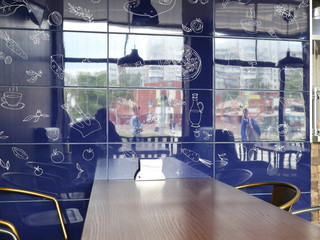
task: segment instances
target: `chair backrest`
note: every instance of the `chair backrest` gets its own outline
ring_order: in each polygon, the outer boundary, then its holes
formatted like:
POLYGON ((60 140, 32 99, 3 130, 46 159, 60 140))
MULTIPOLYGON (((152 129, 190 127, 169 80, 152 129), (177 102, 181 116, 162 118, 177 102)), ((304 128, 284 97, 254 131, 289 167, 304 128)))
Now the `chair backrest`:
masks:
POLYGON ((312 206, 312 207, 300 209, 293 211, 290 212, 294 215, 296 215, 301 214, 314 212, 316 211, 320 211, 320 206, 312 206))
POLYGON ((13 240, 20 240, 20 238, 17 231, 15 227, 11 222, 0 219, 0 225, 2 225, 6 227, 7 228, 0 228, 0 233, 1 233, 11 236, 13 240))
MULTIPOLYGON (((35 196, 51 200, 55 203, 55 205, 57 212, 59 220, 62 230, 64 238, 64 240, 68 240, 66 229, 64 223, 62 214, 59 203, 57 199, 49 195, 44 194, 36 192, 19 189, 9 188, 0 188, 0 191, 11 192, 35 196)), ((15 233, 12 228, 9 226, 8 225, 9 222, 0 220, 0 224, 5 225, 10 228, 11 232, 12 230, 18 237, 19 240, 19 237, 15 229, 15 233)), ((11 225, 13 226, 12 223, 11 225)))
POLYGON ((2 233, 3 234, 4 234, 11 237, 11 239, 15 240, 19 240, 17 236, 9 230, 7 229, 0 228, 0 237, 2 233))
POLYGON ((272 193, 271 204, 275 205, 281 209, 288 211, 290 211, 292 205, 298 201, 301 195, 301 192, 299 188, 292 184, 281 182, 262 182, 258 183, 254 183, 238 186, 235 188, 239 189, 262 186, 267 185, 272 185, 273 187, 272 193))

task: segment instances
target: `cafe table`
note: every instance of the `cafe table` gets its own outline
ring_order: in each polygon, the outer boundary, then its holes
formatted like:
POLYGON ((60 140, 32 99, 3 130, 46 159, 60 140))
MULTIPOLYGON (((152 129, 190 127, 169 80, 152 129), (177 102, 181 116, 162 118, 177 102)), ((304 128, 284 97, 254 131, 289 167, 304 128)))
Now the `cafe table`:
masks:
POLYGON ((219 240, 310 240, 320 239, 320 227, 276 207, 266 202, 212 178, 197 178, 193 179, 172 179, 143 181, 125 180, 96 180, 93 186, 81 240, 206 240, 212 239, 219 240))

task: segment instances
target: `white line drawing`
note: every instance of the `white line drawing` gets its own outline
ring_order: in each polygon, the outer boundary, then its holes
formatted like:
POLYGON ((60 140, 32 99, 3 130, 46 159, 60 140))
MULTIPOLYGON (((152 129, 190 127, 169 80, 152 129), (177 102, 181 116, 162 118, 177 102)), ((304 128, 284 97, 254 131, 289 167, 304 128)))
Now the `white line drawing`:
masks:
POLYGON ((189 33, 192 32, 192 29, 187 26, 188 25, 182 24, 181 27, 182 25, 182 30, 189 33))
POLYGON ((126 159, 131 160, 136 159, 137 157, 137 153, 134 151, 128 148, 124 147, 123 146, 122 151, 123 153, 126 158, 126 159))
POLYGON ((82 60, 82 63, 91 63, 90 59, 88 58, 86 58, 82 60))
POLYGON ((204 5, 210 2, 208 1, 210 0, 188 0, 190 4, 197 4, 199 2, 204 5))
POLYGON ((6 161, 6 164, 1 158, 0 161, 0 166, 8 171, 10 168, 10 162, 8 161, 6 161))
POLYGON ((184 171, 180 169, 176 169, 178 170, 174 173, 178 176, 180 176, 183 172, 184 171))
POLYGON ((287 134, 289 130, 289 125, 286 123, 282 124, 279 124, 277 128, 277 131, 279 135, 283 136, 287 134))
POLYGON ((84 138, 93 133, 99 130, 101 130, 101 125, 99 121, 98 121, 94 118, 88 113, 85 114, 77 104, 76 103, 74 107, 70 107, 68 104, 64 104, 60 106, 68 113, 70 117, 72 122, 68 124, 70 127, 78 131, 82 136, 84 138), (77 118, 73 116, 72 111, 71 113, 70 108, 74 108, 80 115, 82 120, 81 122, 77 120, 77 118))
POLYGON ((170 11, 174 8, 176 4, 176 0, 152 0, 153 4, 153 5, 157 5, 159 7, 166 7, 168 8, 160 12, 154 11, 152 11, 144 13, 137 13, 136 8, 140 6, 139 5, 138 1, 134 0, 131 1, 127 2, 123 5, 124 10, 134 15, 139 16, 153 18, 170 11))
POLYGON ((267 168, 267 173, 269 176, 273 176, 277 175, 278 171, 278 169, 274 164, 270 163, 267 168))
POLYGON ((10 38, 10 37, 5 30, 0 30, 1 36, 1 38, 5 40, 6 41, 6 45, 11 51, 15 53, 21 57, 25 59, 28 59, 28 57, 27 55, 21 48, 18 44, 17 42, 10 38))
POLYGON ((3 135, 4 133, 4 131, 0 131, 0 140, 3 140, 9 138, 9 136, 3 135))
POLYGON ((205 136, 203 139, 205 140, 209 140, 212 136, 213 138, 213 134, 211 134, 207 131, 203 131, 203 132, 205 136))
POLYGON ((222 131, 222 133, 226 133, 225 132, 230 136, 234 136, 233 132, 230 130, 226 128, 225 127, 222 131))
POLYGON ((302 0, 302 1, 299 5, 299 9, 303 7, 305 8, 309 6, 309 0, 302 0))
POLYGON ((69 12, 75 15, 76 16, 83 18, 84 20, 88 22, 92 22, 94 20, 93 15, 90 11, 90 10, 87 9, 80 6, 76 6, 69 3, 68 4, 69 8, 69 12))
POLYGON ((281 72, 283 72, 284 70, 285 79, 282 79, 282 77, 280 77, 280 80, 282 82, 288 83, 295 87, 299 88, 300 87, 303 85, 303 79, 304 75, 302 70, 298 68, 295 68, 286 66, 286 67, 281 69, 280 72, 280 76, 282 75, 281 72), (298 76, 300 77, 297 77, 298 76))
POLYGON ((92 0, 90 1, 94 3, 98 3, 102 0, 92 0))
POLYGON ((281 4, 277 5, 274 5, 274 14, 280 16, 282 16, 283 20, 284 20, 290 23, 295 23, 297 25, 297 29, 299 29, 299 25, 297 21, 296 22, 297 15, 298 17, 298 12, 294 9, 285 4, 281 4))
POLYGON ((246 17, 252 19, 256 18, 256 12, 252 9, 254 8, 250 8, 250 10, 246 11, 246 17))
POLYGON ((32 120, 34 121, 32 122, 38 122, 41 117, 45 118, 50 117, 50 115, 43 113, 42 112, 42 111, 38 109, 34 115, 29 115, 23 119, 23 122, 28 122, 32 120))
POLYGON ((195 137, 198 138, 200 137, 200 131, 197 129, 196 128, 193 132, 195 137))
POLYGON ((25 52, 19 45, 16 41, 10 38, 9 34, 5 31, 4 30, 0 30, 0 38, 2 38, 6 43, 7 48, 19 56, 24 59, 28 59, 28 55, 25 52))
POLYGON ((240 22, 243 29, 244 29, 246 33, 251 34, 256 34, 259 30, 260 26, 261 28, 262 22, 260 20, 252 19, 244 19, 240 22))
POLYGON ((51 56, 50 57, 50 67, 53 72, 62 80, 63 80, 64 74, 64 56, 61 54, 56 54, 51 56))
POLYGON ((253 147, 253 148, 248 151, 248 155, 249 159, 248 160, 250 161, 252 157, 253 157, 257 154, 258 150, 256 146, 253 147))
POLYGON ((220 162, 221 166, 223 166, 223 167, 227 165, 228 165, 228 158, 226 158, 224 157, 228 154, 224 153, 222 154, 218 154, 219 159, 218 162, 220 162))
POLYGON ((169 65, 176 65, 181 66, 181 79, 184 81, 191 81, 196 79, 199 75, 202 69, 202 61, 199 54, 192 48, 187 45, 184 45, 184 48, 182 54, 182 59, 181 61, 173 60, 160 60, 158 61, 159 65, 164 66, 162 67, 169 65))
POLYGON ((33 12, 32 11, 28 4, 26 0, 14 0, 12 4, 8 3, 4 0, 1 1, 2 5, 1 7, 0 5, 0 17, 5 17, 9 16, 13 14, 21 7, 25 7, 27 8, 29 13, 33 12))
POLYGON ((275 147, 274 150, 276 152, 280 152, 284 153, 286 150, 285 146, 280 144, 275 144, 274 147, 275 147))
POLYGON ((246 19, 241 20, 241 25, 245 31, 246 33, 251 34, 256 34, 259 30, 260 26, 261 28, 262 23, 261 21, 256 19, 256 12, 251 7, 249 11, 246 11, 246 19))
POLYGON ((7 65, 12 63, 12 57, 10 56, 4 56, 6 55, 2 52, 0 52, 0 60, 3 60, 6 65, 7 63, 7 65))
POLYGON ((32 40, 33 44, 37 45, 40 44, 41 40, 45 41, 49 41, 49 34, 45 33, 44 30, 40 31, 41 30, 34 30, 33 34, 28 37, 32 40))
POLYGON ((12 57, 10 56, 6 56, 4 60, 4 63, 7 64, 7 65, 12 63, 12 57))
POLYGON ((48 21, 49 25, 54 26, 60 26, 62 23, 63 22, 63 18, 61 14, 57 11, 55 11, 51 12, 48 16, 48 21))
POLYGON ((190 27, 189 27, 186 25, 182 24, 182 29, 186 32, 191 32, 193 31, 195 33, 202 33, 204 28, 204 24, 202 20, 199 18, 195 18, 197 19, 192 20, 190 24, 190 27))
POLYGON ((200 123, 202 118, 202 115, 204 107, 203 103, 198 101, 198 95, 197 93, 193 93, 192 96, 192 103, 191 107, 189 111, 189 122, 191 123, 191 127, 195 128, 199 128, 200 127, 200 123))
POLYGON ((82 156, 84 160, 89 161, 91 161, 94 157, 94 152, 92 148, 87 148, 89 149, 85 149, 82 153, 82 156))
POLYGON ((4 108, 11 110, 19 110, 25 107, 25 104, 21 102, 22 96, 23 96, 22 93, 18 92, 18 88, 16 87, 12 87, 14 88, 9 88, 9 91, 3 93, 3 97, 1 97, 1 102, 2 100, 1 106, 4 108))
POLYGON ((54 141, 58 140, 60 133, 59 129, 57 128, 46 128, 46 136, 50 139, 54 141))
POLYGON ((222 7, 225 8, 231 3, 241 4, 243 5, 247 4, 252 0, 223 0, 222 3, 222 7))
POLYGON ((53 149, 53 150, 50 157, 52 161, 52 162, 57 163, 62 163, 64 161, 65 157, 63 153, 57 149, 53 149))
POLYGON ((170 106, 174 107, 175 106, 182 106, 187 104, 182 100, 177 99, 173 99, 168 102, 170 106))
POLYGON ((22 149, 17 147, 12 147, 12 149, 11 147, 12 151, 16 157, 20 159, 25 160, 29 159, 29 157, 27 153, 22 149))
POLYGON ((271 37, 275 38, 279 38, 276 33, 274 29, 272 28, 271 27, 268 31, 268 33, 271 37))
POLYGON ((78 171, 77 179, 79 179, 84 171, 81 167, 79 163, 76 163, 76 167, 79 172, 78 171))
POLYGON ((42 71, 40 70, 37 72, 36 72, 32 70, 28 70, 27 69, 26 74, 31 77, 26 80, 30 83, 35 83, 38 79, 38 78, 42 76, 42 71))
POLYGON ((210 168, 212 164, 212 162, 210 160, 202 159, 199 154, 200 153, 198 153, 186 148, 182 148, 181 151, 187 158, 194 162, 200 162, 206 166, 210 168))
POLYGON ((300 150, 296 152, 296 163, 297 163, 301 160, 302 156, 302 151, 300 150))
POLYGON ((43 170, 40 166, 36 166, 38 167, 34 167, 34 174, 37 176, 41 176, 42 175, 44 171, 43 170))

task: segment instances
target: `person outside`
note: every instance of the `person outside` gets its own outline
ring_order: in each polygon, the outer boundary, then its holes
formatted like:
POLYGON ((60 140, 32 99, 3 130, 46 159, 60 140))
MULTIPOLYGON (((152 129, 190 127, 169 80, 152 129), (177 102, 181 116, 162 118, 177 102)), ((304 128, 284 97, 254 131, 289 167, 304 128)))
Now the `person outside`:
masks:
POLYGON ((130 120, 131 132, 133 137, 137 137, 141 136, 142 128, 142 124, 140 122, 139 117, 139 113, 140 107, 134 106, 133 108, 133 112, 134 114, 130 120))
MULTIPOLYGON (((256 142, 260 140, 261 132, 260 128, 256 121, 252 118, 249 117, 249 112, 247 108, 243 108, 243 115, 241 123, 241 139, 243 143, 244 149, 244 153, 245 159, 250 160, 254 152, 255 143, 253 142, 256 142)), ((256 154, 255 152, 254 157, 256 160, 256 154)))

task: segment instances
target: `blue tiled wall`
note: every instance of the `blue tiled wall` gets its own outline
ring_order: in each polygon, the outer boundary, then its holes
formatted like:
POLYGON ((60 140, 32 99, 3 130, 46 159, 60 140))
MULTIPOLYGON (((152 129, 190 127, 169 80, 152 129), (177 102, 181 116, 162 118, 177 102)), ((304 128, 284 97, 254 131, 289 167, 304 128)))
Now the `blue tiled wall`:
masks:
MULTIPOLYGON (((134 179, 139 170, 139 161, 147 159, 162 163, 162 170, 165 178, 216 178, 233 186, 245 183, 261 181, 283 181, 296 184, 304 194, 294 208, 307 207, 310 200, 309 87, 309 1, 295 0, 273 0, 269 1, 247 0, 144 0, 138 1, 116 0, 45 0, 21 1, 5 0, 0 5, 0 99, 0 186, 19 188, 49 194, 58 198, 62 206, 71 240, 79 240, 94 179, 134 179), (245 135, 250 131, 251 125, 257 125, 261 133, 259 137, 248 139, 245 135), (131 125, 135 113, 141 126, 136 133, 131 125), (244 109, 248 110, 249 120, 243 118, 244 109), (135 52, 142 58, 132 57, 135 52)), ((3 193, 0 218, 10 220, 17 225, 23 239, 43 239, 43 234, 49 231, 57 234, 45 238, 57 240, 60 229, 46 201, 27 200, 3 193), (49 216, 47 222, 42 221, 44 215, 49 216)), ((261 192, 258 197, 265 197, 261 192)))

